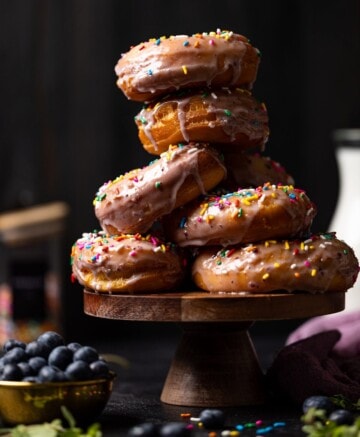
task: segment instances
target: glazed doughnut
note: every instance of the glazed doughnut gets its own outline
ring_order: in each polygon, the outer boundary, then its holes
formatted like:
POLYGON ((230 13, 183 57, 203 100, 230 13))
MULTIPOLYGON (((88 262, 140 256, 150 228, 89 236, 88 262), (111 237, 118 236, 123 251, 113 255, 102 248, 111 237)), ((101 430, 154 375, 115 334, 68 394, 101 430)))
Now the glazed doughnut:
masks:
POLYGON ((279 162, 273 160, 269 157, 256 153, 237 152, 224 147, 221 150, 224 157, 224 163, 227 169, 227 179, 221 184, 229 190, 234 191, 240 188, 261 186, 267 182, 273 184, 290 185, 294 185, 294 179, 279 162))
POLYGON ((147 232, 158 218, 213 188, 226 176, 226 170, 217 152, 213 149, 204 145, 191 144, 184 146, 172 146, 157 159, 145 167, 133 170, 118 177, 114 180, 106 183, 99 189, 94 200, 95 214, 103 230, 110 234, 131 234, 147 232))
POLYGON ((188 246, 219 245, 226 246, 234 244, 253 242, 268 239, 289 238, 301 235, 308 232, 316 212, 316 208, 304 191, 290 186, 279 186, 266 184, 255 188, 244 189, 234 192, 221 195, 208 195, 175 211, 165 220, 166 237, 180 246, 188 246))
POLYGON ((121 56, 115 68, 115 72, 117 76, 117 85, 129 100, 146 102, 181 88, 190 88, 206 86, 219 87, 238 87, 251 89, 256 78, 258 67, 260 61, 259 50, 252 46, 246 37, 227 31, 194 34, 193 36, 181 35, 152 39, 137 45, 121 56))
POLYGON ((72 248, 71 258, 72 264, 72 280, 76 280, 86 288, 100 292, 123 293, 137 293, 141 292, 170 290, 181 283, 184 277, 184 259, 173 244, 163 242, 153 235, 148 234, 143 237, 139 234, 131 235, 110 236, 101 231, 92 233, 84 233, 82 237, 76 241, 72 248))
POLYGON ((248 90, 236 89, 221 89, 213 90, 205 89, 185 91, 174 93, 157 102, 146 105, 135 118, 138 129, 140 140, 146 150, 152 154, 159 154, 168 149, 168 144, 174 144, 193 141, 197 142, 216 143, 230 145, 235 145, 237 150, 257 149, 262 151, 269 137, 268 114, 265 105, 254 98, 248 90))
POLYGON ((333 232, 313 235, 305 240, 281 241, 270 240, 244 246, 240 245, 225 249, 208 248, 200 252, 192 265, 192 277, 197 286, 204 290, 211 292, 236 292, 265 293, 282 290, 291 292, 296 290, 314 293, 320 293, 337 291, 342 293, 352 287, 356 280, 359 270, 359 263, 352 249, 345 243, 337 239, 333 232))

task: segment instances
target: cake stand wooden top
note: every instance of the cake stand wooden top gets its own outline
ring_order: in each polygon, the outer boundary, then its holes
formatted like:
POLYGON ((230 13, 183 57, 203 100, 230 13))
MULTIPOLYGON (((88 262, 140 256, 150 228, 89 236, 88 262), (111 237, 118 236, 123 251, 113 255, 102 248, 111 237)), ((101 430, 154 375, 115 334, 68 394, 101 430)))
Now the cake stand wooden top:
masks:
POLYGON ((119 294, 97 293, 92 291, 84 290, 84 312, 89 315, 101 318, 132 321, 173 322, 237 322, 271 320, 281 320, 312 317, 340 311, 344 309, 345 301, 345 292, 311 294, 303 292, 289 293, 245 294, 214 294, 198 291, 166 293, 138 294, 119 294))

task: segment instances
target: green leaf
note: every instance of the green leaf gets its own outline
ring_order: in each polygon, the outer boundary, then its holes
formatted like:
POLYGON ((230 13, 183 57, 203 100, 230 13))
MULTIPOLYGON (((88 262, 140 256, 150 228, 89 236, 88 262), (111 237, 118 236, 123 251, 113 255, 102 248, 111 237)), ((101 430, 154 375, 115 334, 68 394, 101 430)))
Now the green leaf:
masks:
POLYGON ((65 430, 59 434, 59 437, 78 437, 82 435, 82 430, 79 428, 70 428, 65 430))
POLYGON ((62 414, 70 426, 68 428, 64 428, 60 419, 56 419, 49 423, 29 425, 19 425, 13 428, 6 428, 0 429, 0 434, 4 435, 5 432, 7 437, 102 437, 101 427, 99 423, 94 423, 90 425, 86 431, 84 431, 80 428, 76 427, 76 423, 74 417, 66 407, 61 407, 62 414))
POLYGON ((100 423, 93 423, 87 430, 87 436, 92 437, 102 437, 101 427, 100 423))
POLYGON ((12 437, 58 437, 58 430, 53 427, 51 423, 43 423, 45 424, 27 425, 29 426, 21 425, 14 428, 11 433, 12 437))
POLYGON ((70 412, 65 406, 61 406, 61 411, 63 415, 69 426, 69 428, 73 428, 76 426, 76 422, 73 415, 70 412))

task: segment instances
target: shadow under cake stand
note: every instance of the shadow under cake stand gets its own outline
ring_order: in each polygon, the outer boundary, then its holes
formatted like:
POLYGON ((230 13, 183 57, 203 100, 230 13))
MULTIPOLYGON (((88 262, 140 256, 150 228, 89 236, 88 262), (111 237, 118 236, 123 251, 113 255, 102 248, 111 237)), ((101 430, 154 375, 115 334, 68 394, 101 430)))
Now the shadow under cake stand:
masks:
POLYGON ((97 317, 127 321, 176 322, 182 327, 183 332, 163 387, 161 401, 168 404, 183 406, 216 407, 260 405, 265 401, 264 378, 248 329, 256 321, 286 320, 312 317, 344 310, 345 296, 344 292, 313 294, 300 292, 292 293, 248 294, 213 294, 199 291, 133 295, 96 293, 92 291, 84 290, 84 310, 86 314, 97 317))

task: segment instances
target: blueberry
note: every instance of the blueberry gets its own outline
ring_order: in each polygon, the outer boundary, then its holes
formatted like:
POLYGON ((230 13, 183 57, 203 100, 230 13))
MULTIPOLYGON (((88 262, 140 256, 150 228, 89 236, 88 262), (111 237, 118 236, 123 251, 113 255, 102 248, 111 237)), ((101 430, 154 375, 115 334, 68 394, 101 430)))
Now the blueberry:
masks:
POLYGON ((35 375, 37 375, 41 368, 47 365, 47 361, 45 358, 38 356, 34 357, 31 357, 28 361, 29 365, 32 369, 35 375))
POLYGON ((58 368, 63 370, 72 362, 73 356, 73 352, 65 346, 57 346, 51 351, 49 355, 48 360, 49 365, 58 367, 58 368))
POLYGON ((37 341, 42 344, 46 346, 47 348, 51 350, 58 346, 66 344, 65 343, 63 337, 59 334, 53 331, 46 331, 37 338, 37 341))
POLYGON ((89 365, 93 375, 95 378, 102 377, 107 377, 109 374, 109 367, 107 363, 105 361, 101 360, 96 360, 98 361, 94 361, 89 365))
POLYGON ((67 345, 68 349, 69 349, 74 352, 75 352, 83 346, 80 343, 76 342, 72 342, 67 345))
POLYGON ((38 383, 40 382, 38 378, 39 377, 33 376, 27 376, 23 378, 22 381, 27 382, 38 383))
POLYGON ((305 413, 311 408, 319 409, 324 410, 328 414, 332 411, 333 411, 335 407, 333 403, 329 397, 320 395, 315 396, 307 397, 303 403, 303 412, 305 413))
POLYGON ((76 361, 80 360, 89 363, 93 362, 98 360, 99 358, 98 352, 93 347, 89 346, 83 346, 80 348, 74 353, 73 360, 76 361))
POLYGON ((20 369, 17 364, 10 363, 5 365, 2 374, 2 380, 7 381, 20 381, 22 378, 22 373, 20 369))
POLYGON ((179 422, 170 422, 161 426, 159 430, 159 436, 164 437, 186 437, 191 436, 191 432, 187 425, 187 424, 179 422))
POLYGON ((24 378, 28 376, 32 376, 34 373, 33 369, 30 366, 28 362, 21 362, 17 364, 20 369, 22 373, 22 378, 24 378))
POLYGON ((39 372, 38 377, 37 377, 40 382, 58 382, 67 380, 67 379, 64 372, 60 369, 59 369, 54 366, 47 365, 43 367, 42 367, 39 372))
POLYGON ((154 424, 150 423, 142 423, 131 428, 128 433, 128 437, 155 437, 159 435, 158 432, 158 426, 154 424))
POLYGON ((47 365, 43 367, 42 367, 39 372, 38 374, 38 378, 40 382, 55 382, 57 381, 57 377, 58 369, 52 366, 47 365))
POLYGON ((69 377, 67 375, 64 370, 59 369, 58 374, 58 381, 60 382, 64 382, 69 381, 69 377))
POLYGON ((216 409, 206 409, 201 412, 199 417, 200 421, 206 429, 218 429, 222 427, 223 427, 225 420, 225 416, 223 412, 223 411, 216 409))
POLYGON ((342 409, 337 409, 339 410, 334 410, 328 417, 329 420, 334 422, 338 425, 352 425, 354 422, 354 416, 350 411, 342 409))
POLYGON ((32 341, 27 344, 25 350, 30 357, 39 356, 46 358, 47 358, 51 350, 46 344, 42 343, 39 342, 35 340, 36 341, 32 341))
POLYGON ((17 363, 22 361, 26 361, 28 357, 24 349, 18 346, 15 346, 15 347, 9 350, 3 357, 3 362, 4 364, 17 363))
POLYGON ((14 339, 9 339, 4 343, 3 348, 4 351, 7 352, 15 347, 21 347, 21 348, 25 349, 25 345, 26 346, 24 342, 14 339))
POLYGON ((84 380, 91 379, 92 375, 92 373, 88 363, 84 361, 79 360, 69 364, 65 370, 65 373, 68 379, 73 381, 76 380, 84 380))

